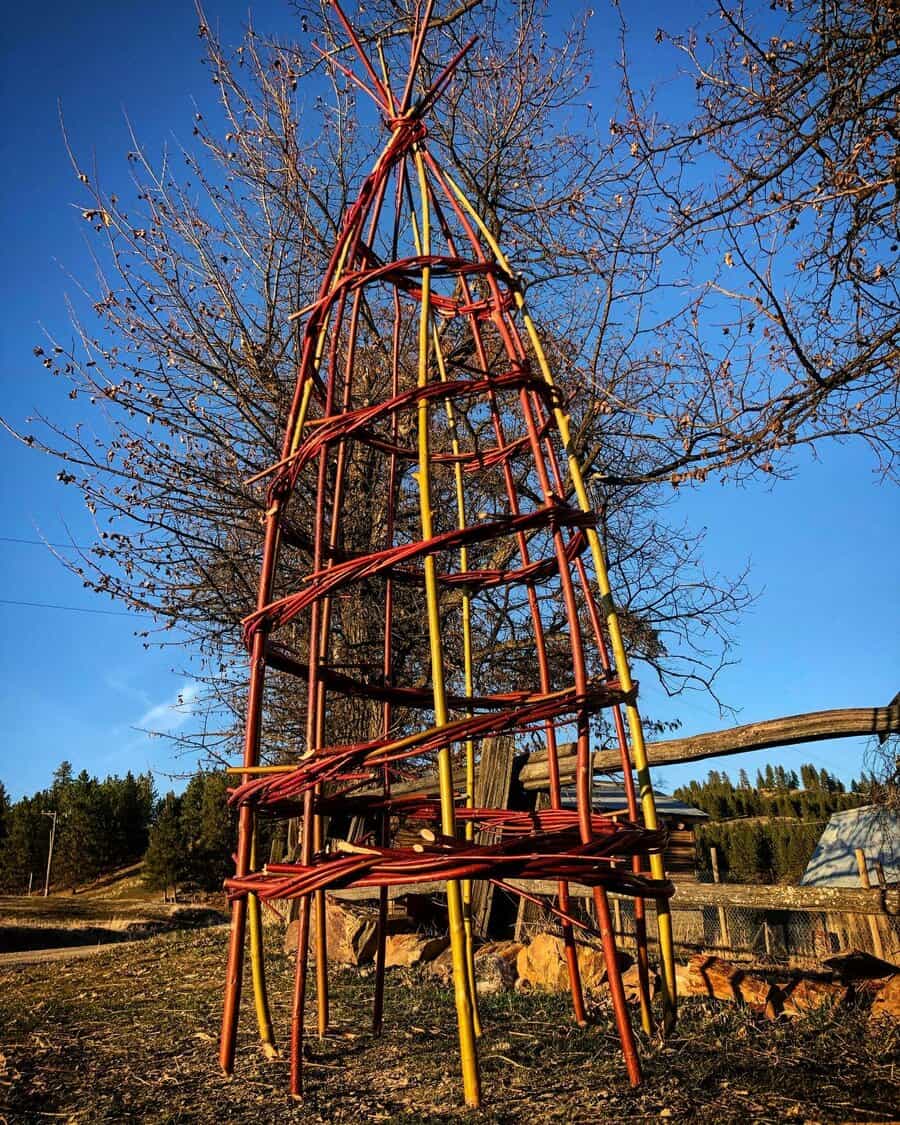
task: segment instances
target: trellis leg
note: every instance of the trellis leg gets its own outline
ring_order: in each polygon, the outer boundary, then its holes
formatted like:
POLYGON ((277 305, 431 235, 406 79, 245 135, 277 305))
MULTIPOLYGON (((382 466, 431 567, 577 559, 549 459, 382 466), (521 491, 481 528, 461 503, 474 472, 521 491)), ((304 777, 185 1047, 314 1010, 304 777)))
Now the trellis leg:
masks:
MULTIPOLYGON (((315 892, 316 926, 316 946, 317 1018, 317 1029, 319 1037, 323 1038, 327 1032, 329 1021, 329 996, 327 938, 327 910, 326 893, 323 889, 315 892)), ((324 846, 322 816, 316 812, 313 822, 313 848, 316 853, 321 852, 324 846)), ((321 787, 317 786, 315 792, 316 797, 320 795, 321 787)))
MULTIPOLYGON (((251 967, 256 1015, 262 1049, 267 1058, 273 1059, 279 1056, 275 1043, 266 984, 261 909, 258 896, 251 893, 248 897, 248 914, 250 942, 251 967)), ((254 817, 249 864, 252 871, 256 866, 257 830, 254 817)))
MULTIPOLYGON (((459 880, 451 880, 446 884, 455 994, 465 1101, 470 1106, 480 1106, 480 1085, 466 953, 466 940, 459 880)), ((424 570, 434 703, 435 725, 441 727, 448 722, 444 686, 443 653, 435 560, 431 553, 424 558, 424 570)), ((420 514, 423 539, 433 538, 430 483, 429 406, 423 399, 418 405, 419 491, 420 514)), ((448 837, 456 834, 452 766, 449 748, 445 746, 438 753, 442 833, 448 837)), ((418 385, 427 385, 431 329, 430 288, 430 267, 423 265, 419 337, 418 385)), ((421 152, 415 151, 415 159, 422 209, 421 234, 423 253, 430 253, 430 221, 427 186, 421 152)))
MULTIPOLYGON (((302 1070, 302 1052, 309 945, 311 896, 307 893, 300 898, 298 917, 298 937, 296 954, 290 1038, 290 1093, 295 1100, 302 1096, 303 1081, 302 1070)), ((312 856, 313 820, 313 793, 308 789, 304 797, 304 803, 301 854, 301 862, 305 867, 310 864, 312 856)))
MULTIPOLYGON (((466 958, 475 1033, 479 1038, 482 1034, 476 984, 472 906, 472 879, 464 879, 462 883, 463 912, 466 941, 466 958)), ((474 689, 471 618, 471 595, 464 590, 462 594, 462 629, 465 697, 471 699, 474 689)), ((475 808, 475 776, 474 742, 471 738, 464 742, 466 789, 465 800, 467 809, 475 808)), ((457 511, 457 527, 462 530, 466 525, 466 512, 462 468, 457 460, 454 464, 454 476, 457 511)), ((452 403, 449 399, 444 401, 453 454, 458 455, 460 451, 455 414, 452 403)), ((441 382, 448 381, 438 330, 433 324, 434 350, 441 382)), ((470 843, 474 843, 474 826, 471 819, 467 819, 464 828, 465 839, 470 843)), ((460 573, 468 571, 468 550, 464 545, 460 550, 460 573)), ((466 711, 469 718, 473 713, 471 706, 466 711)))
MULTIPOLYGON (((634 1087, 641 1083, 641 1070, 626 1003, 606 891, 600 887, 594 887, 593 896, 602 942, 610 991, 617 1028, 630 1081, 634 1087)), ((553 536, 558 562, 558 571, 569 625, 573 672, 577 691, 583 698, 588 688, 578 609, 561 533, 556 529, 553 536)), ((582 707, 578 713, 578 758, 576 786, 581 838, 587 844, 593 837, 591 793, 591 759, 589 739, 588 712, 582 707)), ((534 453, 535 465, 543 492, 549 503, 551 496, 550 483, 541 453, 537 429, 525 389, 520 392, 524 418, 534 453)))
MULTIPOLYGON (((233 901, 220 1040, 219 1061, 225 1075, 233 1074, 239 1008, 242 988, 243 964, 247 909, 247 897, 242 895, 233 901)), ((265 668, 265 630, 260 630, 254 635, 251 653, 251 669, 244 743, 244 767, 252 767, 258 764, 265 668)), ((267 514, 258 603, 258 609, 265 605, 271 592, 279 538, 278 520, 279 506, 276 501, 267 514)), ((246 875, 250 868, 253 831, 253 811, 246 805, 239 810, 236 875, 246 875)), ((261 961, 253 976, 255 989, 260 982, 264 985, 264 968, 261 961)), ((257 1008, 268 1014, 267 1000, 264 996, 257 1008)))
MULTIPOLYGON (((479 1038, 482 1033, 477 995, 472 912, 472 879, 464 879, 461 884, 466 950, 466 962, 475 1034, 479 1038)), ((471 596, 464 590, 462 594, 462 628, 465 696, 471 699, 474 689, 471 622, 471 596)), ((474 808, 475 773, 474 742, 471 738, 464 742, 466 787, 465 800, 467 808, 474 808)), ((466 525, 465 497, 461 464, 457 460, 454 464, 454 477, 457 512, 457 527, 462 530, 466 525)), ((431 329, 435 358, 441 383, 448 380, 438 327, 432 322, 431 329)), ((453 453, 458 455, 460 451, 454 409, 451 401, 446 399, 445 408, 453 453)), ((414 242, 418 253, 423 254, 422 240, 415 211, 411 206, 410 213, 414 242)), ((463 545, 460 549, 460 573, 468 571, 468 549, 463 545)), ((470 843, 474 842, 474 824, 468 819, 464 826, 465 839, 470 843)), ((433 199, 429 188, 428 193, 425 206, 433 199)), ((466 713, 470 718, 473 713, 470 706, 466 713)), ((400 185, 402 190, 403 178, 401 174, 400 185)))
MULTIPOLYGON (((388 914, 388 889, 382 886, 379 890, 379 902, 377 926, 373 1007, 373 1032, 380 1035, 383 1025, 384 993, 386 962, 386 937, 388 914)), ((385 684, 389 686, 393 683, 393 643, 392 624, 394 608, 394 585, 389 575, 385 584, 385 618, 382 672, 385 684)), ((400 338, 400 303, 398 291, 393 290, 394 321, 392 339, 392 359, 391 392, 395 397, 399 390, 400 338)), ((396 451, 390 454, 387 495, 386 538, 388 542, 393 542, 395 517, 395 497, 398 473, 396 451)), ((380 843, 385 848, 389 845, 390 813, 383 809, 380 819, 380 843)), ((384 702, 382 716, 382 736, 388 738, 391 726, 392 707, 390 702, 384 702)), ((386 798, 390 795, 390 771, 388 765, 382 768, 383 793, 386 798)), ((396 445, 399 429, 398 417, 395 411, 391 419, 391 440, 396 445)), ((397 184, 397 205, 398 214, 402 198, 402 169, 397 184)), ((397 256, 396 245, 393 256, 397 256)))
MULTIPOLYGON (((639 1002, 643 1030, 650 1035, 654 1028, 650 995, 649 966, 644 899, 637 895, 634 900, 635 938, 639 988, 639 1002)), ((610 678, 612 671, 606 639, 583 559, 579 556, 575 560, 575 565, 587 607, 599 654, 604 675, 610 678)), ((637 822, 639 815, 632 773, 632 764, 620 706, 612 708, 622 768, 629 818, 637 822)), ((565 491, 555 448, 549 439, 545 439, 548 459, 556 487, 561 495, 565 491)), ((538 419, 543 426, 544 414, 535 394, 532 399, 538 419)), ((632 860, 632 869, 636 875, 641 873, 641 858, 636 853, 632 860)), ((619 903, 616 899, 617 917, 619 903)))

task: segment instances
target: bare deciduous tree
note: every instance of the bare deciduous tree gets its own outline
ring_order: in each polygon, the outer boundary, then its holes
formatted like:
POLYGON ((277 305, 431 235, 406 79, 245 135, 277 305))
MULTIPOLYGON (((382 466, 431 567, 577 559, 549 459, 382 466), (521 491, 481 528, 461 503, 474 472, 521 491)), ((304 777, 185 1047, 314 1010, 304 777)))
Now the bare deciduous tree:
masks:
MULTIPOLYGON (((748 599, 743 577, 709 575, 702 563, 702 537, 670 520, 671 486, 721 473, 790 472, 792 447, 860 435, 874 448, 885 471, 892 469, 897 417, 897 10, 871 0, 797 3, 751 13, 723 3, 708 37, 658 35, 656 50, 686 58, 697 89, 693 116, 670 122, 631 79, 627 48, 636 49, 623 27, 621 99, 607 127, 591 100, 587 15, 562 35, 549 31, 546 4, 472 0, 437 9, 422 70, 425 80, 477 30, 481 37, 427 123, 521 270, 578 425, 578 444, 591 472, 632 647, 673 692, 692 682, 712 689, 736 615, 748 599)), ((96 283, 71 307, 76 342, 44 341, 35 352, 84 407, 81 425, 37 417, 22 439, 63 459, 59 478, 81 490, 96 521, 97 542, 72 565, 91 587, 152 613, 201 654, 211 707, 239 717, 244 679, 237 623, 253 607, 266 485, 246 482, 277 459, 298 357, 297 311, 312 301, 343 214, 382 139, 371 112, 333 61, 343 58, 342 29, 319 4, 297 4, 297 43, 273 43, 253 30, 230 52, 200 23, 217 102, 195 115, 193 142, 155 162, 133 138, 131 198, 118 198, 72 156, 87 201, 82 214, 97 232, 96 283)), ((516 682, 515 641, 523 616, 497 594, 480 615, 479 659, 492 662, 499 684, 516 682)), ((366 5, 365 25, 392 73, 404 73, 412 2, 377 0, 366 5)), ((348 532, 358 550, 378 543, 382 519, 365 463, 349 468, 361 513, 348 532)), ((273 693, 285 747, 305 729, 291 694, 273 693)), ((298 580, 308 569, 301 514, 281 580, 298 580)), ((372 395, 381 394, 376 307, 364 301, 372 375, 372 395)), ((369 644, 364 622, 338 622, 339 639, 359 660, 369 644)))

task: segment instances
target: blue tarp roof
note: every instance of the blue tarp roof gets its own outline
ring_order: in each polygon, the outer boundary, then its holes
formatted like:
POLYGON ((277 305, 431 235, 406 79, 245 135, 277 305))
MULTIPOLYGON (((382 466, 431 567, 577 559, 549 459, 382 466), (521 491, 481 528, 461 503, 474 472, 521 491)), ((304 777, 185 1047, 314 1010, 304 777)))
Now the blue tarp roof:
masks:
POLYGON ((876 884, 874 864, 880 862, 884 870, 886 881, 890 883, 900 882, 900 814, 872 805, 833 814, 821 836, 801 881, 801 885, 820 885, 860 887, 860 878, 854 850, 861 848, 865 854, 872 884, 876 884))

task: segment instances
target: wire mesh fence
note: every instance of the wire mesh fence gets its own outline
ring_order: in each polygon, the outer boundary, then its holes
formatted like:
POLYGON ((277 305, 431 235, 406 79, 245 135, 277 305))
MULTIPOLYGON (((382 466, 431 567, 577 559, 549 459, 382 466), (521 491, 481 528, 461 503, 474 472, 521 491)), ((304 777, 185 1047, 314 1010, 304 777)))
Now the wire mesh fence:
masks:
MULTIPOLYGON (((691 905, 679 905, 677 892, 671 904, 675 948, 684 956, 702 952, 757 961, 798 965, 820 963, 832 954, 851 949, 861 950, 889 960, 900 960, 900 918, 887 913, 867 914, 834 911, 758 908, 723 904, 697 905, 693 894, 691 905)), ((634 925, 634 901, 630 898, 611 896, 614 926, 620 945, 627 949, 633 943, 634 925)), ((535 907, 522 922, 518 936, 529 936, 539 931, 556 928, 550 913, 535 907)), ((578 897, 573 902, 573 913, 589 923, 591 915, 590 901, 578 897)), ((655 931, 654 903, 646 902, 649 941, 653 944, 655 931)))

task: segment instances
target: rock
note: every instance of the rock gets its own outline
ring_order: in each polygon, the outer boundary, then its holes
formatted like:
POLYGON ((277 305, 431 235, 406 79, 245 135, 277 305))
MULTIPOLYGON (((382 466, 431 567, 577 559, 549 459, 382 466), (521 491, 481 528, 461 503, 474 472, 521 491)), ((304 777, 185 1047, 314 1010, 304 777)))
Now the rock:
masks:
POLYGON ((523 947, 522 943, 511 941, 489 942, 475 951, 476 987, 479 993, 486 994, 512 990, 518 977, 517 958, 523 947))
POLYGON ((425 966, 427 970, 441 985, 448 986, 452 985, 452 952, 449 946, 425 966))
POLYGON ((445 936, 429 937, 414 933, 400 933, 387 936, 386 943, 386 955, 385 964, 387 968, 400 967, 408 967, 433 960, 446 950, 449 944, 449 938, 445 936))
POLYGON ((783 1014, 793 1017, 802 1015, 828 1005, 836 1006, 847 1001, 850 991, 848 987, 836 982, 812 978, 801 978, 791 985, 783 986, 784 997, 783 1014))
MULTIPOLYGON (((333 964, 356 966, 374 960, 377 942, 377 915, 373 912, 363 910, 328 900, 326 906, 326 919, 328 962, 333 964)), ((295 920, 286 929, 283 949, 289 954, 295 954, 298 940, 299 922, 295 920)), ((314 957, 314 937, 311 932, 311 956, 314 957)))
MULTIPOLYGON (((623 985, 627 999, 634 1000, 639 999, 640 991, 640 982, 638 966, 635 962, 622 975, 623 985)), ((649 973, 649 989, 651 1000, 660 991, 661 983, 659 975, 651 969, 649 973)))
POLYGON ((691 977, 691 973, 690 966, 676 961, 675 968, 675 973, 676 989, 679 996, 687 996, 693 994, 692 990, 694 983, 691 977))
POLYGON ((783 1006, 784 995, 778 987, 749 970, 720 958, 699 954, 690 959, 686 993, 691 995, 706 996, 747 1005, 755 1010, 763 1012, 771 1018, 779 1014, 783 1006))
MULTIPOLYGON (((548 991, 567 991, 569 987, 568 972, 565 957, 565 947, 562 939, 548 933, 541 933, 519 951, 517 958, 518 977, 524 987, 532 987, 548 991)), ((606 964, 602 950, 578 942, 577 955, 583 988, 587 991, 597 990, 607 979, 606 964)), ((619 950, 619 969, 626 969, 631 963, 631 957, 619 950)))
POLYGON ((872 1019, 891 1019, 895 1021, 900 1020, 900 974, 895 974, 886 980, 878 990, 873 1001, 870 1015, 872 1019))

